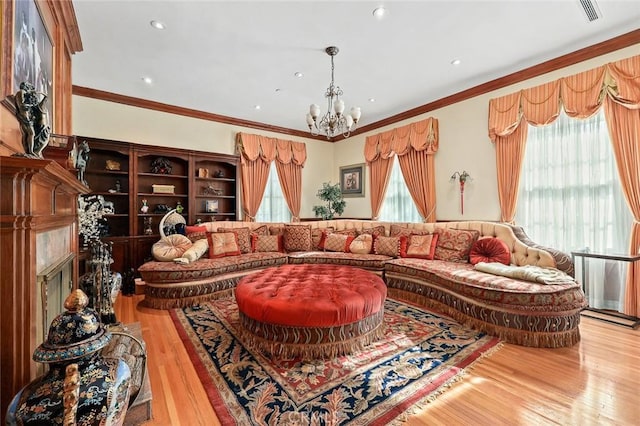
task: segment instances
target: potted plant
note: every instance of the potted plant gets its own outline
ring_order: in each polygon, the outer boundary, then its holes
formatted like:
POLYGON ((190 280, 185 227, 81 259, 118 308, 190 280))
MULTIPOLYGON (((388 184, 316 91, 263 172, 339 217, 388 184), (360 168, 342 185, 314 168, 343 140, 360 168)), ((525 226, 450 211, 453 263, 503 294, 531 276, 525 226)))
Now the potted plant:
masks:
POLYGON ((313 210, 317 218, 320 217, 324 220, 333 219, 335 214, 340 215, 344 212, 346 202, 343 198, 339 183, 332 185, 326 181, 320 190, 318 190, 316 195, 322 200, 326 202, 326 205, 318 206, 313 206, 313 210))

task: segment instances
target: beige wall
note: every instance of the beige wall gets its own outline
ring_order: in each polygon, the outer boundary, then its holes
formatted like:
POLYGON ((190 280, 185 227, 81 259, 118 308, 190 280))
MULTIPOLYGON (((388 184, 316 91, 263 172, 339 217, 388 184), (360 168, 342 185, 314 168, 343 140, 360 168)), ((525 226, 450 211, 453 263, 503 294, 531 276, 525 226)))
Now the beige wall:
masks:
MULTIPOLYGON (((590 69, 609 62, 637 55, 640 45, 630 47, 455 104, 431 112, 387 127, 331 144, 326 142, 284 135, 175 115, 77 96, 73 96, 73 134, 163 146, 171 146, 229 154, 233 153, 236 132, 244 132, 306 142, 308 158, 303 174, 303 197, 301 207, 301 217, 313 217, 312 206, 320 203, 314 194, 325 181, 338 182, 339 167, 364 162, 363 151, 366 136, 429 117, 439 119, 440 147, 435 159, 436 169, 437 206, 436 215, 438 220, 500 220, 500 213, 497 190, 494 148, 487 135, 488 104, 490 99, 590 69), (465 215, 460 214, 458 185, 448 182, 452 172, 466 170, 474 179, 465 186, 465 215)), ((369 218, 371 213, 367 181, 364 198, 348 198, 344 217, 369 218)))

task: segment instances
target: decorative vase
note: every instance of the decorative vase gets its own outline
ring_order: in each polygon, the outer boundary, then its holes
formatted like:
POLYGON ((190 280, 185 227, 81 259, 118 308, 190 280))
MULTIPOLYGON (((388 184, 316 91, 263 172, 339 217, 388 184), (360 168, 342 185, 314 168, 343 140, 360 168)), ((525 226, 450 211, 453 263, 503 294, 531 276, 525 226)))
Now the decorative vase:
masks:
POLYGON ((100 354, 100 350, 105 347, 112 337, 111 333, 100 323, 96 312, 88 307, 88 297, 80 290, 74 290, 66 299, 64 305, 66 311, 55 318, 51 323, 47 340, 36 349, 33 355, 34 361, 49 364, 49 371, 26 386, 14 397, 7 412, 6 425, 65 424, 63 425, 122 425, 128 408, 131 376, 130 369, 124 361, 117 359, 105 359, 100 354))

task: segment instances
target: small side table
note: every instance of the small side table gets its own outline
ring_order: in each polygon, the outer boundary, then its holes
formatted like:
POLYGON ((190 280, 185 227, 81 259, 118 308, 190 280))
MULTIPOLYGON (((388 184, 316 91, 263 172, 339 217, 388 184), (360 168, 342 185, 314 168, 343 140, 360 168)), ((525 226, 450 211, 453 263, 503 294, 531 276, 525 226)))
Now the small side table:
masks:
MULTIPOLYGON (((597 253, 584 250, 571 251, 572 259, 575 265, 576 258, 581 258, 581 283, 583 290, 588 298, 588 292, 585 286, 586 279, 585 262, 589 258, 632 263, 640 261, 640 254, 636 255, 597 253)), ((635 328, 640 325, 640 318, 628 316, 621 313, 588 307, 585 308, 600 315, 588 315, 588 316, 617 324, 635 328)))

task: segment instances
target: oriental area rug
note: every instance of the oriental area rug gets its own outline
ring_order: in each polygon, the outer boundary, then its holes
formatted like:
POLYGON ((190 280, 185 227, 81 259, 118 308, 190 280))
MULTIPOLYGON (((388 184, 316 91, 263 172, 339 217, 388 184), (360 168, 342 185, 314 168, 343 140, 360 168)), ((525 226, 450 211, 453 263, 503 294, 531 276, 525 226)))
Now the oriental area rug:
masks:
POLYGON ((382 339, 353 354, 323 360, 303 361, 299 359, 272 359, 258 351, 247 349, 240 340, 238 311, 235 299, 231 297, 217 300, 193 307, 171 310, 171 316, 220 421, 224 425, 383 425, 399 423, 414 409, 432 400, 464 375, 464 370, 500 346, 499 339, 471 330, 446 317, 391 299, 385 302, 385 334, 382 339))

